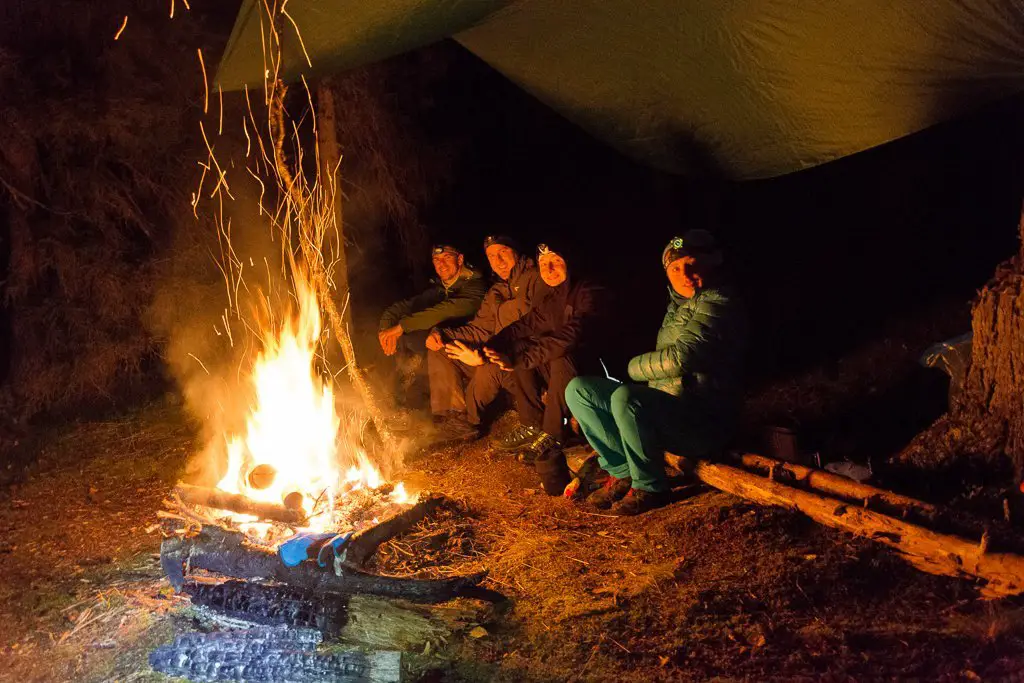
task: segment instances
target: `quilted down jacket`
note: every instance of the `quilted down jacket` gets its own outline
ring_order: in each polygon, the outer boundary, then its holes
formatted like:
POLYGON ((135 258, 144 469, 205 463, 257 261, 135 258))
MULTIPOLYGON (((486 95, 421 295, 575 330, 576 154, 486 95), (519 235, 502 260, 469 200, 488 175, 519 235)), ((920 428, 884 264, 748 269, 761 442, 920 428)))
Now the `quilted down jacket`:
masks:
POLYGON ((745 312, 738 301, 726 288, 706 288, 688 299, 677 294, 670 287, 670 302, 657 338, 655 350, 634 357, 628 364, 628 375, 635 381, 647 382, 650 387, 690 400, 698 401, 701 406, 712 411, 734 407, 739 400, 742 358, 746 343, 747 329, 745 312))

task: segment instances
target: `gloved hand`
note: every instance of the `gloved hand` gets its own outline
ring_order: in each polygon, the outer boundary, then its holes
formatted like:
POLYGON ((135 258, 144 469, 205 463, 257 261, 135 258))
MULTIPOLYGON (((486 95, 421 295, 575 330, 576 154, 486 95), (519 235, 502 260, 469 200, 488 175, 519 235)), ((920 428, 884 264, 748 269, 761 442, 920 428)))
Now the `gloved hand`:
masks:
POLYGON ((298 533, 281 544, 278 549, 278 554, 285 566, 292 567, 299 565, 304 560, 315 560, 321 568, 333 567, 334 558, 339 556, 351 536, 351 532, 344 534, 336 534, 332 532, 314 532, 309 531, 298 533))

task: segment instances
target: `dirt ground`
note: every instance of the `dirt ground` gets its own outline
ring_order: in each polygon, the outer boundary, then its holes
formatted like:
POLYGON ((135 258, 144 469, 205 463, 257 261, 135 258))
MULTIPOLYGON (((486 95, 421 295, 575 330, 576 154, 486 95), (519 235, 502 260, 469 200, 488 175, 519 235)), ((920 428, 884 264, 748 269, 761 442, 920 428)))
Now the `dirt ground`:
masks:
MULTIPOLYGON (((384 573, 435 577, 488 569, 486 585, 511 599, 503 609, 479 609, 484 635, 459 632, 444 648, 412 653, 406 658, 410 681, 726 681, 1021 680, 1024 669, 1024 599, 981 600, 970 582, 921 574, 882 546, 816 525, 799 514, 761 507, 709 489, 635 519, 611 518, 544 495, 531 469, 490 449, 487 439, 463 447, 418 449, 409 455, 402 478, 414 488, 448 494, 456 508, 382 547, 374 568, 384 573)), ((20 446, 19 462, 34 462, 30 469, 9 468, 0 503, 0 681, 166 681, 146 663, 151 649, 199 626, 186 598, 174 594, 159 570, 156 512, 197 446, 196 430, 178 406, 158 403, 116 418, 61 425, 20 446)), ((910 323, 830 365, 766 385, 748 399, 748 417, 757 422, 791 417, 827 459, 891 452, 931 419, 912 376, 919 348, 949 331, 910 323)), ((933 404, 935 388, 922 388, 933 404)), ((916 493, 930 487, 923 476, 916 493)))
MULTIPOLYGON (((447 520, 444 562, 401 559, 417 540, 396 540, 403 548, 382 548, 381 568, 429 575, 484 567, 491 572, 485 585, 509 596, 512 606, 482 624, 488 634, 477 639, 462 633, 444 650, 413 656, 412 680, 518 681, 861 680, 1011 680, 1024 666, 1024 609, 1018 600, 981 601, 967 582, 921 574, 878 545, 817 526, 798 514, 758 507, 723 493, 706 491, 636 519, 617 519, 581 510, 563 499, 544 496, 528 467, 490 451, 486 440, 466 447, 422 451, 408 462, 407 481, 453 497, 465 513, 447 520)), ((159 533, 152 526, 163 497, 179 476, 195 437, 178 408, 157 405, 117 420, 73 425, 38 445, 42 460, 0 503, 0 643, 4 644, 0 681, 161 681, 145 662, 150 649, 195 626, 185 599, 174 595, 161 576, 157 560, 159 533)))

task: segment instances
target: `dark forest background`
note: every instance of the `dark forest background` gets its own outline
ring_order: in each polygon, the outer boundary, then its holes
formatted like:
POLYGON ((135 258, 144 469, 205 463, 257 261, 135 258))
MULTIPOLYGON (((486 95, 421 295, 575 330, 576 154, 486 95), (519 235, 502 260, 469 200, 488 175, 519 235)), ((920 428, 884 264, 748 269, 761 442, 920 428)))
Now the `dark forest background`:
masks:
MULTIPOLYGON (((731 271, 746 297, 753 323, 752 391, 809 371, 840 374, 839 358, 888 338, 899 338, 904 354, 917 354, 931 341, 969 329, 969 301, 1000 261, 1013 253, 1021 204, 1024 98, 1015 98, 916 135, 824 166, 776 179, 744 183, 674 177, 640 166, 598 142, 517 88, 451 40, 331 79, 337 94, 352 298, 363 363, 384 366, 372 339, 381 307, 423 285, 430 272, 427 248, 433 239, 455 239, 477 265, 485 264, 480 244, 484 235, 506 231, 530 246, 552 234, 572 238, 579 262, 571 265, 608 285, 618 300, 609 312, 619 331, 604 341, 613 375, 628 355, 652 344, 665 302, 664 278, 658 259, 664 241, 690 227, 708 227, 725 243, 731 271)), ((0 5, 0 404, 9 443, 34 420, 125 406, 167 390, 166 335, 151 324, 156 293, 169 277, 184 277, 177 251, 212 238, 212 224, 193 218, 190 200, 205 153, 198 132, 203 93, 195 50, 202 48, 211 73, 231 26, 237 4, 193 2, 191 11, 135 0, 86 3, 69 0, 18 1, 0 5), (119 41, 113 39, 126 14, 129 21, 119 41)), ((196 276, 208 277, 211 265, 196 264, 196 276)))

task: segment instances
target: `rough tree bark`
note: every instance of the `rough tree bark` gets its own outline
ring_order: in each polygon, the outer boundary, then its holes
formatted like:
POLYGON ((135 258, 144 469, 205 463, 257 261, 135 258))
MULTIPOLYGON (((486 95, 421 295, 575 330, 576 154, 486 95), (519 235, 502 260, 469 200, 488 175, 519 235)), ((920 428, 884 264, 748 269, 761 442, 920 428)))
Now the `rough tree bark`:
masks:
MULTIPOLYGON (((953 411, 959 422, 974 425, 973 432, 986 436, 982 441, 996 447, 1011 460, 1018 482, 1024 469, 1024 206, 1018 228, 1021 240, 1018 255, 999 265, 993 278, 980 292, 972 309, 972 355, 962 391, 953 411)), ((991 452, 978 455, 998 455, 991 452)))
POLYGON ((935 471, 953 469, 959 474, 1015 490, 1024 472, 1024 209, 1017 228, 1022 238, 1018 254, 997 266, 994 276, 977 295, 972 308, 972 355, 962 386, 948 413, 914 439, 891 463, 899 469, 935 471))
MULTIPOLYGON (((318 85, 316 96, 317 102, 317 140, 320 169, 320 179, 323 184, 327 203, 332 207, 337 228, 336 238, 338 243, 333 246, 337 265, 334 277, 337 292, 349 292, 348 274, 343 217, 344 213, 340 174, 338 172, 341 158, 340 147, 337 136, 337 120, 334 95, 328 79, 322 79, 318 85)), ((348 325, 350 318, 350 311, 346 305, 341 313, 343 324, 348 325)))

